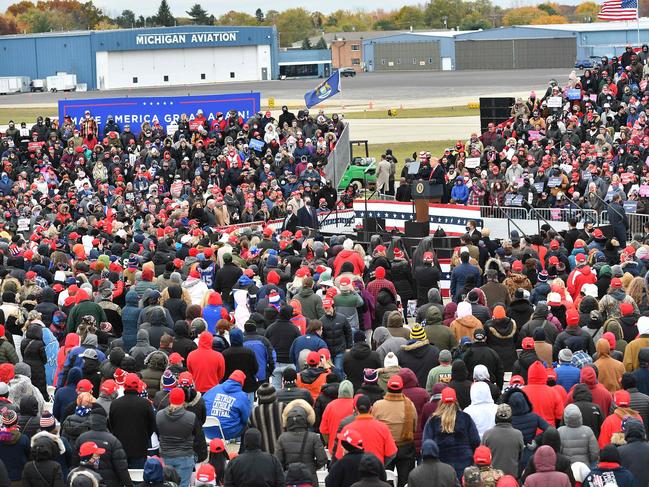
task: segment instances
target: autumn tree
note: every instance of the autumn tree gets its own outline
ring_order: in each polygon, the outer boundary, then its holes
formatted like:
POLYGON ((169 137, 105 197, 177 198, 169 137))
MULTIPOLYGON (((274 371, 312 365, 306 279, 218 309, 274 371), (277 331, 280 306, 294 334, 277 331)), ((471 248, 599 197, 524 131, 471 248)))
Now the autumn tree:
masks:
POLYGON ((417 29, 425 27, 425 19, 423 10, 417 6, 402 6, 394 17, 394 23, 397 29, 408 29, 411 27, 417 29))
POLYGON ((216 23, 220 25, 226 25, 233 26, 240 25, 244 26, 249 25, 257 25, 257 18, 251 15, 244 12, 240 12, 232 10, 218 18, 216 23))
POLYGON ((576 7, 575 12, 575 16, 577 21, 584 22, 593 22, 597 20, 597 15, 599 11, 600 7, 596 2, 587 1, 580 4, 576 7))
POLYGON ((530 25, 536 20, 548 15, 544 11, 540 10, 536 7, 520 7, 518 8, 513 8, 508 10, 503 17, 503 25, 509 26, 514 25, 530 25))

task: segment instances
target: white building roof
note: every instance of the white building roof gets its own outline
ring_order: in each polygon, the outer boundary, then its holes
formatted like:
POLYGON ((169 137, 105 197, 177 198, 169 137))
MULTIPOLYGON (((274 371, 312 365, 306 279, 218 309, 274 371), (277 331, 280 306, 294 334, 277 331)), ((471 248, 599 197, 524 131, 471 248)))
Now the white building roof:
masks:
MULTIPOLYGON (((637 28, 638 22, 634 21, 617 21, 615 22, 578 23, 560 24, 528 25, 518 26, 519 27, 567 31, 582 32, 592 32, 607 31, 622 30, 624 31, 637 28)), ((639 18, 639 24, 640 29, 649 29, 649 17, 639 18)))

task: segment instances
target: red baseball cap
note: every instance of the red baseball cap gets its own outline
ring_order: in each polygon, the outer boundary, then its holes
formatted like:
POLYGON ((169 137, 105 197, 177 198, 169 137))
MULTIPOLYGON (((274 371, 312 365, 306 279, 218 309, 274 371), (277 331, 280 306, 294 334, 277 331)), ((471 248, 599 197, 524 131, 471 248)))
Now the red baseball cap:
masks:
POLYGON ((633 314, 634 310, 633 304, 632 304, 628 302, 622 302, 620 305, 620 311, 622 316, 628 316, 633 314))
POLYGON ((423 257, 422 256, 423 261, 429 262, 434 260, 434 256, 432 252, 424 252, 423 257))
POLYGON ((308 365, 316 365, 320 363, 320 354, 317 352, 312 351, 308 353, 306 361, 308 365))
POLYGON ((604 235, 601 229, 598 228, 593 231, 593 237, 596 238, 603 238, 604 236, 604 235))
POLYGON ((77 383, 76 390, 77 393, 88 392, 92 392, 93 390, 93 384, 87 379, 82 379, 77 383))
POLYGON ((580 253, 575 256, 576 263, 582 263, 586 262, 587 258, 585 254, 581 253, 580 253))
POLYGON ((399 391, 403 389, 403 380, 399 375, 395 375, 391 377, 390 377, 387 383, 387 386, 388 390, 394 390, 399 391))
POLYGON ((100 392, 102 392, 108 395, 111 395, 115 393, 117 389, 117 384, 114 380, 110 379, 108 379, 103 382, 100 387, 100 392))
POLYGON ((220 438, 215 438, 210 441, 209 446, 209 451, 212 453, 219 453, 225 451, 225 445, 222 439, 220 438))
POLYGON ((522 341, 522 348, 525 350, 533 350, 534 348, 534 339, 531 337, 525 337, 522 341))
POLYGON ((523 265, 521 261, 519 260, 515 260, 512 264, 511 269, 513 270, 511 271, 519 272, 523 270, 523 265))
POLYGON ((610 287, 615 288, 621 288, 623 284, 622 283, 621 279, 616 277, 617 278, 612 278, 610 283, 610 287))
POLYGON ((441 402, 446 403, 451 403, 456 402, 457 398, 456 393, 454 389, 450 387, 447 387, 442 390, 441 395, 441 402))
POLYGON ((560 245, 558 241, 554 239, 550 242, 550 249, 557 250, 555 249, 559 249, 560 245))
POLYGON ((128 373, 125 378, 124 382, 124 386, 125 390, 138 390, 140 385, 140 378, 134 373, 128 373))
POLYGON ((630 395, 628 391, 624 390, 619 390, 615 392, 614 397, 614 401, 617 407, 629 407, 630 405, 630 395))
POLYGON ((204 463, 199 466, 196 472, 196 481, 202 485, 204 484, 208 485, 212 485, 215 481, 216 475, 214 467, 208 463, 204 463))
POLYGON ((337 437, 339 441, 347 443, 356 448, 361 449, 363 448, 363 440, 361 434, 355 430, 347 428, 341 432, 337 437))
POLYGON ((333 299, 329 298, 325 298, 322 302, 323 308, 331 308, 334 306, 334 302, 333 299))
POLYGON ((79 457, 87 457, 96 454, 100 455, 104 454, 106 450, 97 446, 96 442, 85 442, 80 446, 79 453, 79 457))
POLYGON ((177 364, 182 363, 184 359, 183 358, 179 353, 175 352, 169 355, 169 363, 172 364, 177 364))
POLYGON ((475 465, 490 465, 492 461, 492 457, 490 449, 486 446, 482 445, 477 447, 474 453, 474 457, 473 457, 475 465))

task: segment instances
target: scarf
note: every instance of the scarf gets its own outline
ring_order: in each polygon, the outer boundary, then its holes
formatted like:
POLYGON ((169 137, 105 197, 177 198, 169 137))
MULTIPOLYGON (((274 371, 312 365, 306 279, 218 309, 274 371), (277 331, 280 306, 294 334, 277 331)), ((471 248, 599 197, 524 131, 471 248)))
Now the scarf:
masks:
POLYGON ((414 437, 413 432, 415 428, 415 417, 412 413, 412 410, 408 406, 411 401, 401 393, 393 393, 389 392, 384 395, 384 400, 395 402, 403 402, 404 414, 404 420, 402 426, 402 431, 399 439, 396 440, 396 443, 400 444, 413 441, 414 437))
POLYGON ((75 414, 79 416, 83 417, 87 416, 90 412, 91 411, 91 407, 85 407, 80 405, 75 408, 75 414))

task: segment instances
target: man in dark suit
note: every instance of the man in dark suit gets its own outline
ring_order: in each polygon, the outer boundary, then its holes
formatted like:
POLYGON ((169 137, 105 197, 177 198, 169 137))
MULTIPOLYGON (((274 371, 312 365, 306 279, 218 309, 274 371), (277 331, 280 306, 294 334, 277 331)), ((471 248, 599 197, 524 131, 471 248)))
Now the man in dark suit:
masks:
POLYGON ((297 213, 299 224, 300 226, 305 227, 316 229, 318 228, 318 220, 316 208, 312 206, 311 198, 304 198, 305 205, 299 209, 297 213))
POLYGON ((282 226, 282 231, 288 230, 294 234, 297 230, 298 222, 298 217, 294 213, 293 207, 289 205, 287 208, 287 213, 285 217, 282 226))

